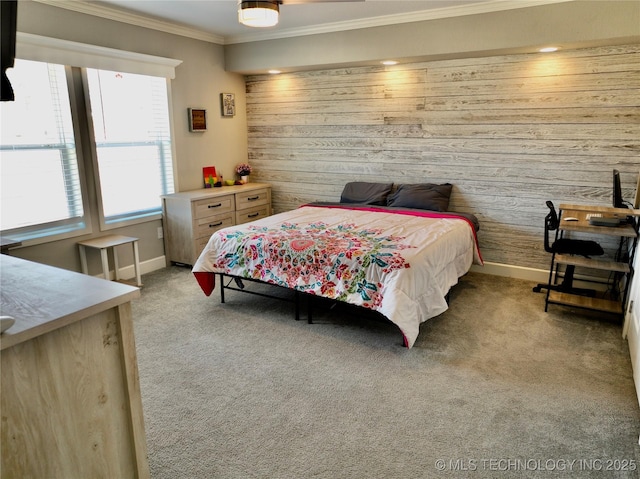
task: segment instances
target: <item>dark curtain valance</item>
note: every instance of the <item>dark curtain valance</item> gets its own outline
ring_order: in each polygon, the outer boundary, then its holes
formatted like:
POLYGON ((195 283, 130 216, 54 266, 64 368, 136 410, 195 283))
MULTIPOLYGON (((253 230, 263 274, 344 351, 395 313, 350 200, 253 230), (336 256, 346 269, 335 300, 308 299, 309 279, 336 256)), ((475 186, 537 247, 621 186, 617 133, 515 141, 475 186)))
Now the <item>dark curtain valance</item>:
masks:
POLYGON ((6 74, 6 70, 14 66, 17 22, 17 0, 2 0, 0 3, 0 36, 1 50, 0 54, 1 66, 0 91, 1 101, 14 101, 14 92, 10 82, 6 74))

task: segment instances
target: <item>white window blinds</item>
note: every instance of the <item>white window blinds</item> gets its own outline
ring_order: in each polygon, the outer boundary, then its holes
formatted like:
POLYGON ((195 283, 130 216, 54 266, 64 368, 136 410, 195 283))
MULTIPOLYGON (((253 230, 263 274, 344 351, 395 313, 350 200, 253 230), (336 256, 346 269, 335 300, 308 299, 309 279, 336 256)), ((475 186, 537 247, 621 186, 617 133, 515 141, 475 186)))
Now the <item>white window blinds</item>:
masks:
POLYGON ((22 92, 17 102, 2 102, 2 127, 1 162, 2 212, 0 224, 3 233, 32 244, 91 232, 90 211, 99 211, 101 230, 148 220, 160 214, 160 194, 173 191, 171 131, 169 113, 170 79, 175 77, 175 69, 182 61, 44 37, 18 32, 16 40, 16 66, 7 72, 17 93, 22 92), (98 204, 94 206, 86 185, 95 181, 98 204), (80 138, 95 140, 82 149, 78 143, 80 138), (86 106, 90 115, 86 123, 81 112, 86 106), (94 151, 93 157, 80 153, 94 151), (95 177, 86 177, 93 170, 95 177), (88 89, 82 96, 83 87, 88 89))
POLYGON ((2 231, 24 228, 28 229, 40 225, 59 230, 79 229, 84 227, 84 211, 66 75, 64 66, 16 59, 14 68, 8 71, 16 95, 15 102, 3 102, 0 106, 2 123, 1 134, 1 162, 2 212, 0 219, 2 231))
POLYGON ((160 195, 173 193, 173 175, 170 127, 166 80, 158 77, 102 70, 87 69, 87 81, 99 178, 103 216, 102 221, 106 224, 162 213, 160 195))

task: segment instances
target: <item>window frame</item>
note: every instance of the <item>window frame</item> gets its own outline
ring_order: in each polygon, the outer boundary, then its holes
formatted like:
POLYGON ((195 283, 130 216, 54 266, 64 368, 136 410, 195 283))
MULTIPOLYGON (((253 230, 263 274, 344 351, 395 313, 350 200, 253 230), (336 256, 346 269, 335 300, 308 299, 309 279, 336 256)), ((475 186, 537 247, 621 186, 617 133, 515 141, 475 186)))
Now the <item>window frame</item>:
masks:
POLYGON ((96 148, 90 114, 86 110, 90 107, 84 83, 85 69, 90 68, 119 71, 165 78, 167 93, 174 190, 177 185, 176 151, 171 88, 171 80, 175 78, 175 69, 183 61, 174 59, 143 54, 18 32, 16 36, 16 59, 22 59, 64 65, 70 104, 75 142, 82 201, 84 212, 83 219, 81 228, 65 227, 71 221, 65 220, 49 225, 45 223, 31 226, 1 231, 3 236, 19 239, 26 246, 46 243, 93 233, 96 214, 100 231, 106 231, 111 229, 153 221, 162 218, 162 212, 137 215, 121 221, 105 221, 99 187, 99 172, 97 168, 96 148))
POLYGON ((70 109, 79 181, 80 194, 83 208, 83 216, 76 219, 72 218, 9 229, 1 231, 2 235, 20 240, 26 246, 46 243, 93 233, 93 226, 88 189, 88 177, 85 166, 84 146, 80 119, 77 114, 79 110, 76 85, 73 76, 73 68, 64 64, 64 69, 70 109))
MULTIPOLYGON (((98 218, 100 231, 107 231, 119 228, 162 219, 162 207, 160 206, 158 211, 141 211, 134 213, 124 215, 121 219, 117 217, 108 219, 105 217, 102 193, 102 186, 99 172, 98 155, 97 149, 98 145, 96 141, 89 97, 89 88, 86 68, 81 68, 82 82, 85 100, 87 132, 89 139, 89 146, 91 150, 91 160, 93 175, 93 179, 96 190, 96 199, 98 207, 98 218)), ((173 186, 174 192, 176 187, 176 173, 177 169, 176 160, 176 156, 171 89, 171 83, 169 79, 165 79, 165 83, 168 103, 167 107, 169 118, 169 132, 171 140, 171 158, 173 173, 173 186)), ((103 67, 99 70, 106 70, 103 67)))

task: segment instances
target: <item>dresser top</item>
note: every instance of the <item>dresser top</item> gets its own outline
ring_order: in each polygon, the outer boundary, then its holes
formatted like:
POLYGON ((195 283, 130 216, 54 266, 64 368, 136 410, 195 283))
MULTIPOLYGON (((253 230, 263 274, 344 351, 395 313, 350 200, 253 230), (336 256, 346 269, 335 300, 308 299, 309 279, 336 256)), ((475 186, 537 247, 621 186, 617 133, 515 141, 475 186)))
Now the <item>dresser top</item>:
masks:
POLYGON ((173 199, 185 199, 194 200, 213 197, 246 192, 258 189, 268 188, 272 185, 265 183, 246 183, 248 184, 240 185, 226 186, 210 188, 204 188, 196 190, 185 191, 162 196, 162 198, 173 199))

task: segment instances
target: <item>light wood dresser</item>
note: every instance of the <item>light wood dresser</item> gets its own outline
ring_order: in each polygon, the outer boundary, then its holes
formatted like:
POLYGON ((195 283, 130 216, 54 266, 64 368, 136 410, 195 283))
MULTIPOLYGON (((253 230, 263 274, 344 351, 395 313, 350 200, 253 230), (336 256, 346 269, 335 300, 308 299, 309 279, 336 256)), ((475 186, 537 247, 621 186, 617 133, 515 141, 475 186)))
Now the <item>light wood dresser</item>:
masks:
POLYGON ((271 188, 269 184, 259 183, 250 183, 245 185, 227 186, 188 191, 162 196, 165 245, 165 251, 169 262, 189 265, 193 265, 206 245, 212 233, 222 228, 252 221, 271 215, 271 188))
POLYGON ((15 324, 0 336, 1 396, 1 478, 149 478, 149 470, 130 301, 140 296, 139 288, 0 254, 2 314, 15 317, 15 324))

